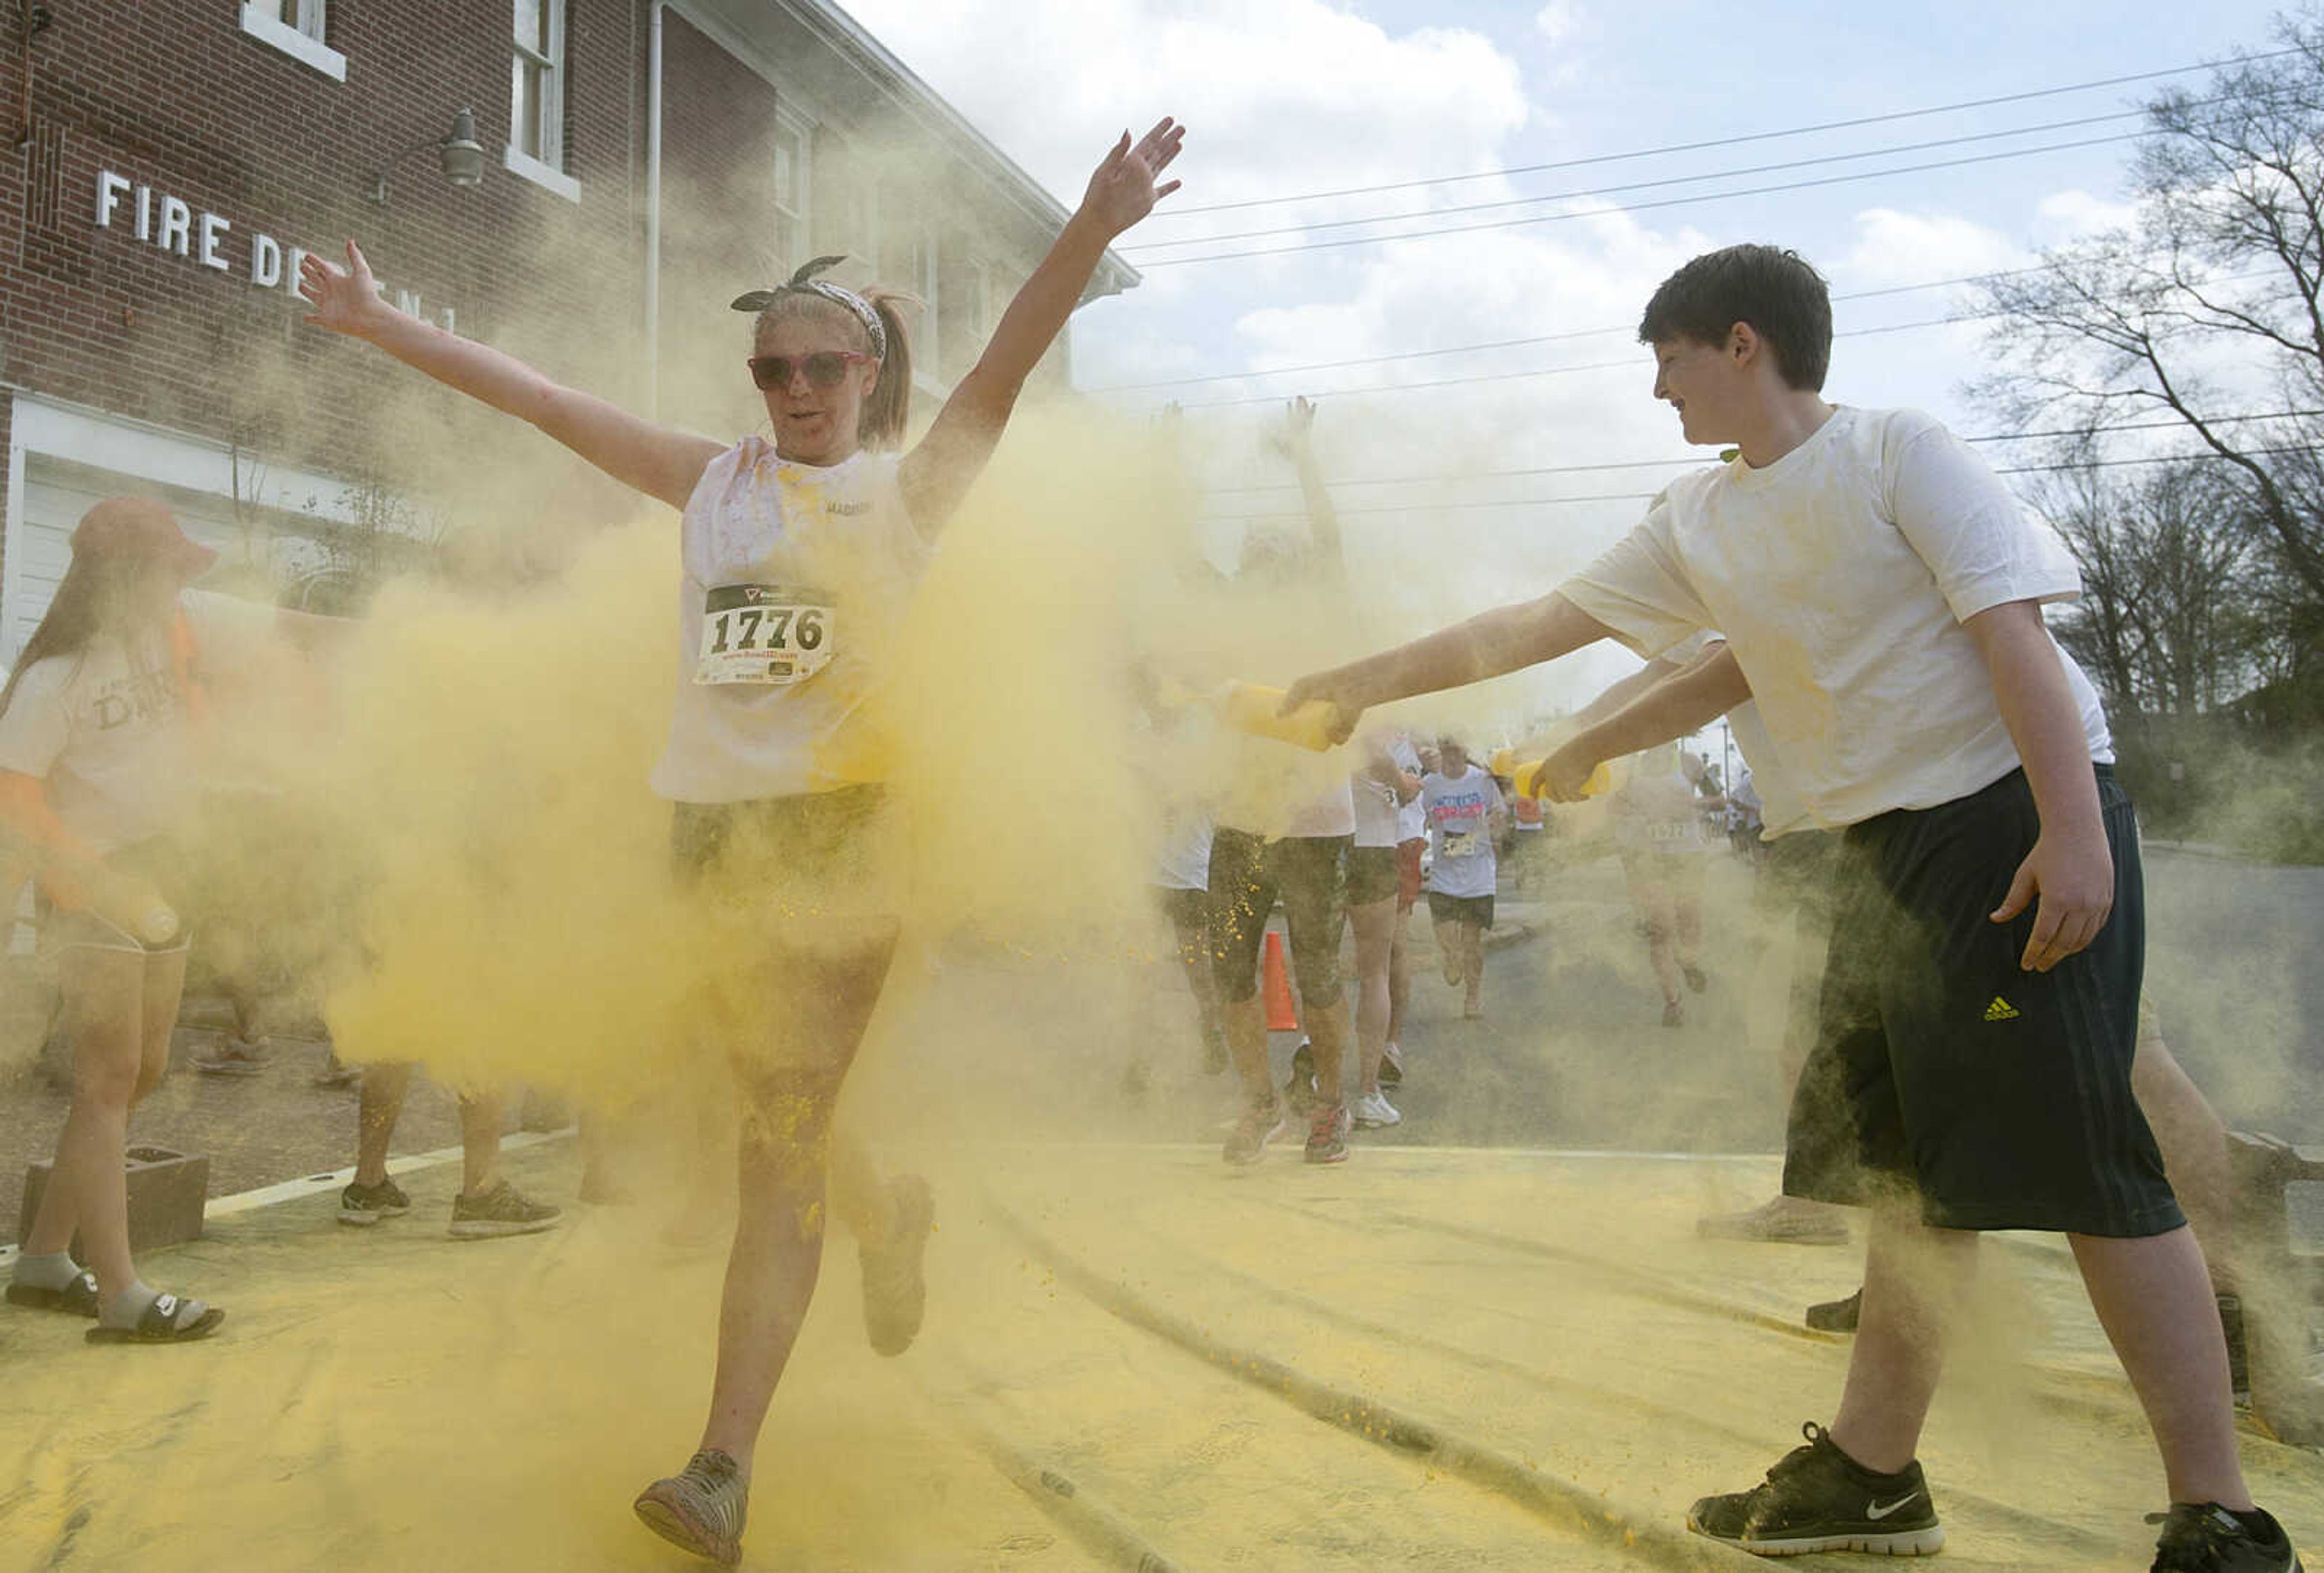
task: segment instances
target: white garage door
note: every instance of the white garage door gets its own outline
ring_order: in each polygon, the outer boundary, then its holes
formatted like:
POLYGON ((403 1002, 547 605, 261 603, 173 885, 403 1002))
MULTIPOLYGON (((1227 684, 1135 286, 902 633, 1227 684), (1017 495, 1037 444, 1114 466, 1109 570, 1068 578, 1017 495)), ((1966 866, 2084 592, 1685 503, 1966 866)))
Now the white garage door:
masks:
POLYGON ((43 615, 70 560, 70 532, 88 508, 106 497, 126 493, 158 497, 170 505, 189 537, 220 552, 224 565, 249 563, 279 584, 318 565, 327 556, 312 534, 313 522, 253 509, 248 527, 238 522, 230 498, 170 486, 38 453, 24 455, 22 520, 9 545, 17 555, 8 619, 10 660, 43 615))

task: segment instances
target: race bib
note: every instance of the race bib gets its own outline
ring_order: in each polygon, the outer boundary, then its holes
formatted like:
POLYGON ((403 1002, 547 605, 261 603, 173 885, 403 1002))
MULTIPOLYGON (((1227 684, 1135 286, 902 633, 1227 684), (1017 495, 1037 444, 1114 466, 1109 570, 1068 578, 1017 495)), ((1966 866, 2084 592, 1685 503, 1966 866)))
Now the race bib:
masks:
POLYGON ((1647 828, 1648 839, 1655 843, 1675 843, 1693 840, 1695 834, 1695 827, 1688 823, 1665 822, 1651 823, 1647 828))
POLYGON ((744 584, 715 587, 708 589, 695 681, 698 684, 742 683, 780 686, 806 680, 829 662, 836 650, 835 613, 827 592, 798 586, 744 584))
POLYGON ((1480 849, 1480 837, 1476 831, 1446 831, 1444 837, 1444 856, 1449 858, 1469 858, 1478 856, 1480 849))

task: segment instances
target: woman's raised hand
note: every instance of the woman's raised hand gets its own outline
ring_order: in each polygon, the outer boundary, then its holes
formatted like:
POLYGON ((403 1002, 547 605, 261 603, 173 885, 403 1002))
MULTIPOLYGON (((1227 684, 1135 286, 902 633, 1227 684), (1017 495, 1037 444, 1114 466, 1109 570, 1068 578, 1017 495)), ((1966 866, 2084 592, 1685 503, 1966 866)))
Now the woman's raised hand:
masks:
POLYGON ((315 309, 304 318, 308 323, 338 333, 364 338, 391 310, 380 295, 376 282, 358 246, 350 239, 346 245, 347 265, 343 269, 310 253, 301 257, 298 285, 300 295, 315 309))
POLYGON ((1179 155, 1185 128, 1167 116, 1133 145, 1127 130, 1090 179, 1080 212, 1101 227, 1109 237, 1121 234, 1144 218, 1158 200, 1180 188, 1176 180, 1157 186, 1157 176, 1179 155))

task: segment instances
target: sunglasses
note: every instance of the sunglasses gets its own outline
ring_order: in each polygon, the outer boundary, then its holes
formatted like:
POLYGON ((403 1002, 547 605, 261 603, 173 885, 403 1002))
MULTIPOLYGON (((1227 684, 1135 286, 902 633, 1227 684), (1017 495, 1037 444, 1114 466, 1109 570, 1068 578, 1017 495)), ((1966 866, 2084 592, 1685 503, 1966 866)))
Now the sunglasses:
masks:
POLYGON ((747 361, 755 386, 765 392, 789 388, 796 374, 803 373, 811 388, 828 390, 843 383, 852 364, 870 362, 874 358, 864 353, 821 351, 797 357, 782 356, 754 356, 747 361))

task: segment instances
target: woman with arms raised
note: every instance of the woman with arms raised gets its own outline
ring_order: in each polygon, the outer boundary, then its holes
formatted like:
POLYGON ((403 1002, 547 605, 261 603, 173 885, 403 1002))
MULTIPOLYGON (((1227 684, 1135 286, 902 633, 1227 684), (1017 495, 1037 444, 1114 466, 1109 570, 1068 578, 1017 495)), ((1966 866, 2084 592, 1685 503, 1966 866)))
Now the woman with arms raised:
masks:
POLYGON ((1093 173, 1082 203, 918 444, 898 458, 911 388, 908 349, 893 305, 815 277, 819 264, 734 304, 756 314, 751 375, 762 393, 774 437, 726 445, 657 425, 389 307, 352 243, 345 270, 308 257, 300 282, 316 325, 365 340, 447 385, 538 427, 624 484, 683 511, 679 664, 672 727, 652 784, 674 806, 673 852, 694 898, 754 937, 749 974, 718 979, 724 1030, 744 1093, 738 1222, 725 1281, 711 1407, 697 1452, 681 1474, 651 1485, 635 1504, 650 1528, 701 1556, 730 1566, 739 1559, 754 1443, 810 1300, 819 1264, 832 1108, 880 995, 897 943, 899 897, 883 884, 889 819, 864 708, 936 536, 991 456, 1026 380, 1066 323, 1110 244, 1179 184, 1157 180, 1179 152, 1184 130, 1167 117, 1133 145, 1127 133, 1093 173))

